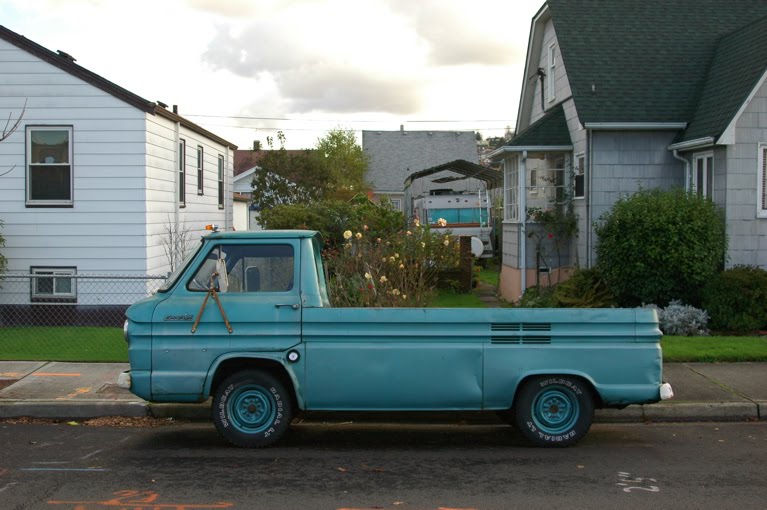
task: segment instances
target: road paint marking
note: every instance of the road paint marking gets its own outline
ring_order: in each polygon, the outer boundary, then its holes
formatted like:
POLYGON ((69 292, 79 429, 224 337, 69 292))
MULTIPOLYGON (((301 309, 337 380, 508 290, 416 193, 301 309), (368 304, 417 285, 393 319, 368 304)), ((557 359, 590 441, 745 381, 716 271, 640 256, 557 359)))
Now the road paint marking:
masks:
POLYGON ((0 377, 17 378, 18 378, 23 374, 16 372, 0 372, 0 377))
POLYGON ((56 397, 55 401, 56 400, 69 400, 83 394, 90 393, 91 389, 90 387, 86 387, 82 388, 78 388, 74 391, 62 397, 56 397))
POLYGON ((631 474, 627 472, 619 472, 618 475, 619 481, 616 485, 622 488, 623 492, 629 493, 634 490, 655 493, 660 492, 660 488, 656 485, 651 485, 647 482, 657 483, 657 480, 653 478, 641 478, 643 477, 632 478, 631 474))
POLYGON ((79 377, 82 375, 79 373, 60 373, 40 372, 36 372, 32 374, 32 376, 43 377, 79 377))
POLYGON ((19 483, 17 482, 11 482, 0 488, 0 493, 17 484, 19 483))
POLYGON ((42 467, 38 468, 23 468, 19 471, 36 472, 52 471, 61 472, 104 472, 111 471, 111 469, 101 468, 45 468, 42 467))
POLYGON ((133 510, 159 510, 163 509, 176 510, 199 509, 220 509, 232 507, 234 503, 226 502, 220 502, 209 504, 163 503, 158 503, 157 500, 160 494, 152 491, 142 491, 126 490, 113 493, 115 498, 102 501, 64 501, 50 500, 46 503, 50 505, 76 505, 75 508, 84 509, 93 505, 93 508, 115 507, 126 508, 133 510))
POLYGON ((79 460, 84 460, 89 458, 103 451, 104 450, 97 450, 95 451, 90 453, 80 458, 82 459, 79 460))

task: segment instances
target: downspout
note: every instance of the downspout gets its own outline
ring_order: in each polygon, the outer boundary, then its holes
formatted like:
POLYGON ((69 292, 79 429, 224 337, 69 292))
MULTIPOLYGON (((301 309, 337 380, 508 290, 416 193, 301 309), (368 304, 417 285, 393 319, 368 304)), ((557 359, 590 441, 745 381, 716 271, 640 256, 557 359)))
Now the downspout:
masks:
POLYGON ((518 167, 519 203, 519 209, 518 216, 521 220, 520 227, 520 252, 519 256, 521 292, 520 297, 523 295, 527 287, 526 270, 527 272, 526 241, 527 237, 526 232, 526 163, 528 152, 523 150, 518 167))
POLYGON ((586 197, 586 216, 587 220, 586 252, 587 268, 593 267, 593 218, 592 220, 593 209, 591 204, 593 197, 593 147, 593 130, 587 129, 587 147, 586 151, 587 157, 587 173, 588 179, 586 197))
POLYGON ((690 162, 685 158, 679 155, 678 150, 674 149, 672 153, 675 158, 683 162, 685 171, 684 178, 684 184, 685 190, 690 189, 689 184, 691 179, 690 172, 690 162))

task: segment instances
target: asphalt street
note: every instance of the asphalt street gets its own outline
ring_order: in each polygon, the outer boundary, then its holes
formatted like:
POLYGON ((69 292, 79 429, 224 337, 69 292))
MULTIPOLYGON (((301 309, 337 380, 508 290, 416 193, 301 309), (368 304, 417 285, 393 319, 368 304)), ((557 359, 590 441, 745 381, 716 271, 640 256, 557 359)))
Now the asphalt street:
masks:
POLYGON ((529 448, 512 428, 495 425, 391 425, 348 423, 296 423, 286 441, 275 448, 247 451, 226 446, 211 425, 198 423, 136 428, 86 426, 80 422, 52 424, 17 424, 0 422, 0 506, 4 509, 79 509, 128 508, 132 510, 226 508, 257 509, 370 509, 401 510, 545 508, 738 508, 764 508, 767 490, 763 469, 767 440, 767 423, 597 424, 579 446, 563 449, 529 448))

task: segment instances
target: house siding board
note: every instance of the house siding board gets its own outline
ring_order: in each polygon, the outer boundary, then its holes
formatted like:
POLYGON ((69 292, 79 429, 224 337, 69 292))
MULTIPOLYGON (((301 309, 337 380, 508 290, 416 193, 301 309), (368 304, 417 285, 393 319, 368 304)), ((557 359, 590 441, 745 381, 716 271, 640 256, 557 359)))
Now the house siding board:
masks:
MULTIPOLYGON (((674 186, 682 186, 684 182, 684 167, 666 148, 675 136, 675 132, 631 131, 594 131, 592 137, 594 161, 591 167, 592 172, 590 197, 591 201, 591 221, 598 221, 600 217, 611 209, 613 204, 622 197, 636 192, 642 187, 646 189, 658 187, 668 189, 674 186)), ((596 235, 592 232, 594 246, 597 240, 596 235)), ((592 260, 596 261, 595 253, 592 253, 592 260)), ((581 251, 578 256, 587 255, 581 251)))
POLYGON ((444 163, 461 159, 478 164, 478 154, 474 132, 436 131, 362 131, 362 147, 369 160, 368 170, 366 174, 366 179, 376 193, 404 193, 404 180, 414 172, 434 167, 444 163))
POLYGON ((30 266, 76 266, 79 273, 97 270, 110 272, 145 271, 145 261, 140 247, 145 244, 143 233, 143 144, 139 133, 143 130, 143 113, 112 96, 19 49, 4 40, 0 40, 0 67, 4 79, 0 83, 3 109, 17 116, 26 101, 27 106, 20 129, 0 145, 0 161, 5 165, 17 167, 3 178, 3 188, 0 192, 0 216, 5 224, 3 231, 6 243, 3 253, 8 259, 8 270, 27 272, 30 266), (67 125, 73 128, 74 205, 70 208, 27 208, 25 204, 26 168, 25 129, 27 125, 67 125))
MULTIPOLYGON (((767 129, 759 126, 767 126, 757 122, 758 118, 767 116, 767 84, 762 84, 751 101, 735 124, 735 145, 727 146, 725 154, 727 163, 726 174, 726 217, 728 237, 728 267, 744 264, 767 268, 767 250, 762 249, 767 245, 767 219, 756 217, 759 143, 767 143, 767 129)), ((715 165, 715 173, 719 173, 719 167, 715 165)))

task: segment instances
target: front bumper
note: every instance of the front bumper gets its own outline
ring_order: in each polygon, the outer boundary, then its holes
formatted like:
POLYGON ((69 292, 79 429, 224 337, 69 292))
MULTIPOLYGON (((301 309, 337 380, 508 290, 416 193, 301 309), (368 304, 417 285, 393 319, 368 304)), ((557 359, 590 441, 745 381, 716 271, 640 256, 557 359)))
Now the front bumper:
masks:
POLYGON ((118 387, 130 390, 131 388, 131 370, 126 371, 122 372, 118 375, 117 382, 118 387))

